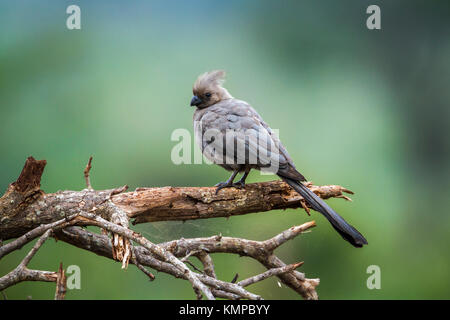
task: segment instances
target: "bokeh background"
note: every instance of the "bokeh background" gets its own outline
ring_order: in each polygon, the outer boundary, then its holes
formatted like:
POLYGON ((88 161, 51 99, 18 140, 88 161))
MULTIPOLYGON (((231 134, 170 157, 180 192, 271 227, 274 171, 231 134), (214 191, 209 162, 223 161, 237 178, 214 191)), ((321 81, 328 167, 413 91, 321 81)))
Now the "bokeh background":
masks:
MULTIPOLYGON (((160 1, 7 1, 0 3, 0 193, 18 176, 27 156, 48 160, 42 181, 42 189, 49 193, 66 189, 79 190, 84 188, 82 171, 90 155, 94 156, 91 178, 95 189, 104 189, 128 184, 132 188, 148 186, 210 186, 229 176, 222 168, 206 165, 174 165, 169 157, 175 143, 169 138, 176 128, 185 128, 192 132, 192 109, 188 107, 194 79, 204 71, 221 68, 229 73, 226 86, 234 96, 249 101, 273 128, 280 129, 280 136, 302 173, 317 184, 340 184, 354 191, 353 203, 330 199, 330 204, 367 237, 369 246, 357 250, 342 240, 322 216, 314 212, 310 218, 301 210, 274 211, 224 219, 146 224, 133 227, 155 242, 218 234, 262 240, 292 226, 314 219, 319 226, 290 242, 277 252, 285 262, 306 261, 300 269, 309 277, 322 279, 317 292, 322 299, 450 299, 449 250, 450 138, 450 3, 446 1, 160 1), (81 6, 82 30, 66 29, 66 9, 71 3, 81 6), (372 3, 381 7, 382 30, 368 30, 366 9, 372 3), (366 285, 368 265, 378 265, 381 269, 381 290, 369 290, 366 285)), ((43 246, 31 263, 32 268, 55 270, 60 262, 81 267, 81 290, 68 290, 66 299, 195 299, 189 283, 160 273, 152 284, 133 266, 121 271, 120 264, 52 240, 43 246)), ((216 254, 214 258, 219 278, 230 281, 237 272, 241 279, 262 271, 263 267, 247 258, 216 254)), ((54 283, 21 283, 4 291, 9 299, 53 299, 54 283)), ((297 295, 273 278, 249 288, 269 299, 298 299, 297 295)), ((0 276, 12 271, 32 244, 0 260, 0 276)), ((252 182, 274 179, 254 172, 248 180, 252 182)))

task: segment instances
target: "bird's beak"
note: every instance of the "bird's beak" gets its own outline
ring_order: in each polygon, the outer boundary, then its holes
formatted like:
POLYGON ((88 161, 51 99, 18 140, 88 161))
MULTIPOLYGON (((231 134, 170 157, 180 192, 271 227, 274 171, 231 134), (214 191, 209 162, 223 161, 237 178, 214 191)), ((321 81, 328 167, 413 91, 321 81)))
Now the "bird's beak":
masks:
POLYGON ((193 96, 190 103, 190 106, 197 106, 202 103, 202 101, 199 97, 195 96, 193 96))

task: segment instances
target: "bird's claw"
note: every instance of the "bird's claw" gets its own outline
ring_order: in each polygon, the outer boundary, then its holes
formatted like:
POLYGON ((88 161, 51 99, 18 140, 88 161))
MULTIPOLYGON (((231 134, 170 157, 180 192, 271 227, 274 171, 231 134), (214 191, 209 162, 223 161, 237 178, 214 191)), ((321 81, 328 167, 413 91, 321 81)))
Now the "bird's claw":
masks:
POLYGON ((233 184, 232 186, 238 189, 241 189, 245 187, 245 182, 239 181, 234 183, 233 184))
POLYGON ((220 182, 216 184, 213 186, 218 187, 222 187, 230 183, 224 182, 220 182))
POLYGON ((240 181, 234 183, 226 182, 220 182, 215 185, 215 187, 217 187, 215 192, 216 196, 220 190, 224 188, 234 187, 238 189, 241 189, 245 187, 245 183, 240 181))
POLYGON ((220 190, 224 188, 231 187, 232 185, 232 183, 226 182, 220 182, 216 184, 215 187, 217 187, 215 192, 216 196, 220 190))

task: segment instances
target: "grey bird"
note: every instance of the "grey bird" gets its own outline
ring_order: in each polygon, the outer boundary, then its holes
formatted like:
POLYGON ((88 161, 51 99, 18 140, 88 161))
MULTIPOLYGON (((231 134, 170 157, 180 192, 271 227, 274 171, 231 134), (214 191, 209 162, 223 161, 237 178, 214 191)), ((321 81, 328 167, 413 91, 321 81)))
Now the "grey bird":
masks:
POLYGON ((216 194, 223 188, 232 187, 243 188, 247 177, 251 169, 266 170, 277 175, 303 197, 312 208, 324 215, 338 233, 355 247, 361 247, 368 243, 363 235, 347 222, 321 199, 301 182, 306 180, 304 176, 298 172, 291 158, 275 133, 249 104, 244 101, 233 98, 229 92, 223 87, 225 72, 221 70, 215 70, 200 75, 193 86, 193 96, 189 105, 196 107, 193 118, 195 139, 201 149, 204 156, 212 162, 233 173, 228 180, 217 184, 216 194), (233 182, 238 173, 243 173, 242 178, 237 182, 233 182))

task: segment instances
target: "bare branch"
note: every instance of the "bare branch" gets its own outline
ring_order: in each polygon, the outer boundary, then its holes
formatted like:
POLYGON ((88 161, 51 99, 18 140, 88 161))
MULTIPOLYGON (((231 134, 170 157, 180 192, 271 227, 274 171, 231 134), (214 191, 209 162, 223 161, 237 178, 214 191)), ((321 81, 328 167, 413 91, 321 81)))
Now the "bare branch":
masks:
POLYGON ((141 264, 139 262, 136 258, 136 254, 134 246, 133 249, 132 247, 133 253, 131 257, 131 260, 134 265, 146 275, 147 275, 150 281, 153 281, 155 278, 156 277, 141 264))
MULTIPOLYGON (((215 236, 206 238, 183 239, 157 244, 170 251, 177 257, 185 257, 188 252, 202 248, 204 252, 213 253, 232 253, 252 258, 258 261, 269 269, 283 267, 287 266, 282 261, 267 250, 265 246, 269 247, 267 242, 263 241, 255 241, 237 238, 215 236)), ((75 227, 69 227, 57 233, 58 239, 105 257, 112 258, 109 241, 106 236, 97 234, 75 227)), ((304 274, 293 270, 294 271, 277 274, 281 281, 293 289, 300 294, 306 299, 317 299, 317 294, 314 289, 318 284, 318 279, 307 279, 304 274)), ((178 278, 184 278, 183 273, 170 264, 160 260, 153 254, 144 247, 138 246, 133 249, 135 249, 136 259, 143 265, 148 266, 156 270, 170 274, 178 278)), ((313 224, 308 223, 303 228, 294 228, 297 230, 301 229, 306 230, 306 226, 312 227, 313 224)))
POLYGON ((255 283, 266 279, 272 276, 274 276, 294 270, 304 264, 304 262, 300 262, 298 263, 292 264, 277 268, 270 269, 265 272, 255 276, 248 278, 237 283, 239 285, 243 287, 245 287, 255 283))
POLYGON ((30 251, 25 257, 19 265, 19 267, 26 267, 39 249, 42 245, 48 238, 51 235, 52 231, 53 230, 47 230, 36 243, 30 251))
POLYGON ((63 300, 65 296, 66 292, 66 276, 63 267, 62 263, 61 261, 57 275, 56 287, 55 296, 55 300, 63 300))
POLYGON ((110 222, 100 217, 93 214, 81 212, 79 215, 91 220, 91 225, 96 225, 115 233, 123 236, 138 243, 163 260, 172 264, 185 274, 186 278, 191 282, 194 288, 204 293, 209 300, 213 300, 214 298, 209 288, 205 286, 189 268, 171 253, 160 246, 154 244, 150 241, 133 231, 110 222))
POLYGON ((208 254, 204 251, 200 251, 196 256, 202 264, 203 265, 204 273, 209 276, 215 278, 217 278, 216 273, 215 275, 214 263, 212 259, 209 254, 208 254))
POLYGON ((91 155, 86 166, 84 170, 84 176, 86 184, 87 189, 92 190, 94 190, 93 189, 90 182, 90 178, 89 173, 90 175, 90 169, 92 168, 91 163, 93 158, 91 155))
MULTIPOLYGON (((245 189, 240 190, 232 188, 224 189, 216 196, 213 187, 186 187, 174 188, 170 187, 143 189, 139 191, 122 193, 127 187, 103 190, 61 191, 49 194, 39 193, 33 200, 23 205, 23 197, 15 192, 7 192, 0 200, 0 234, 3 240, 20 236, 42 224, 46 224, 59 220, 63 216, 68 216, 82 211, 91 212, 106 202, 122 211, 131 219, 133 224, 158 221, 183 221, 193 219, 203 219, 233 216, 272 210, 302 207, 302 198, 283 182, 279 181, 273 181, 246 185, 245 189)), ((324 199, 341 196, 344 188, 339 186, 312 186, 311 190, 319 195, 324 199)))
POLYGON ((246 299, 253 300, 259 300, 263 299, 259 296, 251 293, 241 287, 241 286, 213 278, 206 275, 198 275, 198 277, 201 281, 207 285, 219 290, 231 293, 239 296, 246 299))
POLYGON ((9 243, 0 247, 0 260, 4 256, 13 251, 22 248, 26 244, 38 237, 48 230, 53 229, 51 230, 56 230, 59 228, 63 228, 69 225, 73 225, 73 219, 78 215, 76 214, 71 216, 46 225, 42 225, 28 232, 20 237, 9 243))
POLYGON ((40 238, 22 261, 15 269, 6 275, 0 278, 0 291, 1 291, 13 285, 23 281, 37 281, 56 282, 58 277, 56 272, 52 272, 37 270, 31 270, 26 267, 42 245, 48 238, 53 230, 47 230, 40 238))
MULTIPOLYGON (((209 299, 217 297, 232 299, 261 299, 261 297, 248 291, 244 287, 275 275, 285 284, 307 299, 317 299, 316 287, 320 279, 307 279, 303 273, 294 270, 303 263, 287 264, 274 254, 274 250, 315 225, 314 221, 290 228, 265 241, 256 241, 238 238, 216 236, 205 238, 180 239, 158 244, 153 243, 141 235, 129 229, 129 220, 133 219, 133 224, 148 222, 216 218, 287 208, 303 208, 309 214, 309 208, 303 198, 283 182, 278 181, 250 184, 241 190, 233 188, 225 189, 216 196, 214 187, 140 188, 126 194, 127 186, 105 190, 93 190, 90 182, 91 156, 83 172, 87 189, 79 191, 62 191, 46 194, 40 188, 40 181, 46 162, 29 157, 17 181, 11 184, 0 200, 0 240, 18 238, 0 248, 0 258, 40 236, 33 248, 15 270, 0 278, 0 291, 20 281, 50 281, 58 283, 54 299, 63 299, 65 294, 65 275, 61 264, 58 272, 52 272, 28 269, 27 265, 45 241, 50 235, 76 246, 121 262, 123 269, 132 261, 151 281, 155 276, 145 267, 150 267, 178 278, 190 281, 198 298, 204 296, 209 299), (236 283, 237 275, 230 283, 217 279, 211 253, 236 254, 254 259, 266 267, 267 271, 236 283), (82 225, 93 225, 109 231, 111 239, 105 233, 101 235, 76 227, 82 225), (187 267, 190 256, 195 256, 203 264, 203 271, 193 265, 194 271, 187 267), (138 246, 132 245, 133 240, 138 246)), ((349 189, 334 185, 317 187, 308 182, 306 186, 323 199, 333 197, 352 200, 342 193, 354 194, 349 189)))
MULTIPOLYGON (((120 194, 112 198, 113 202, 127 213, 130 218, 134 218, 133 225, 146 222, 203 219, 218 217, 225 217, 281 209, 306 207, 303 198, 282 181, 273 181, 246 185, 245 189, 238 189, 232 188, 224 189, 216 196, 214 187, 183 187, 141 188, 134 192, 120 194)), ((342 187, 334 185, 324 186, 311 186, 310 189, 323 199, 334 197, 341 197, 343 192, 350 191, 342 187)))
POLYGON ((268 240, 264 241, 264 245, 267 251, 272 251, 274 250, 283 244, 287 241, 292 239, 294 238, 301 233, 311 228, 316 226, 315 221, 310 221, 299 226, 295 226, 283 232, 268 240))

